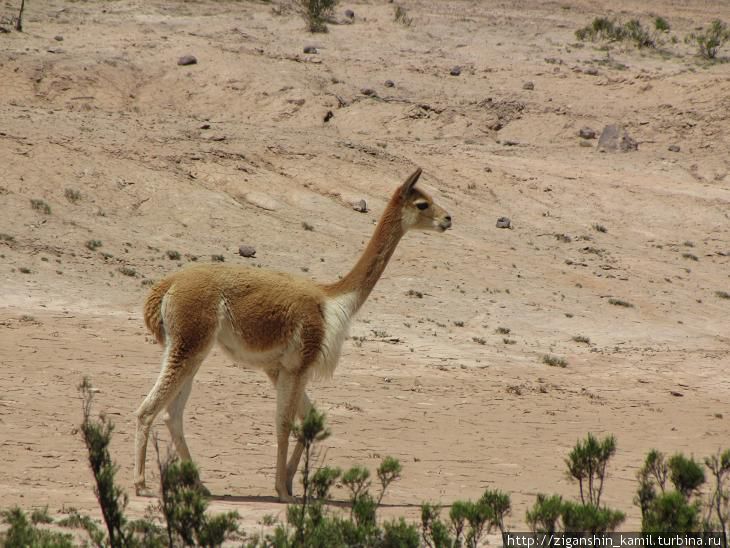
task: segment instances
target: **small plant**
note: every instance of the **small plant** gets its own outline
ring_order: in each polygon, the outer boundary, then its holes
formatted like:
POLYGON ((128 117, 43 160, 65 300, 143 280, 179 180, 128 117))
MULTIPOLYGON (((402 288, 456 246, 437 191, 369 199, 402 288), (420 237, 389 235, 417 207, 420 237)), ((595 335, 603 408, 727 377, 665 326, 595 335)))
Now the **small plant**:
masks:
POLYGON ((412 296, 418 298, 423 298, 423 293, 420 291, 415 290, 413 289, 409 289, 406 293, 407 296, 412 296))
POLYGON ((699 260, 697 256, 691 253, 686 252, 682 254, 682 257, 690 260, 697 261, 699 260))
POLYGON ((586 336, 581 335, 577 335, 571 338, 574 342, 581 343, 590 344, 590 338, 586 336))
POLYGON ((654 27, 657 32, 669 32, 671 29, 669 22, 665 18, 661 16, 657 16, 654 20, 654 27))
POLYGON ((572 238, 568 235, 563 233, 556 233, 555 236, 557 240, 564 243, 568 243, 572 242, 572 238))
POLYGON ((4 233, 0 233, 0 241, 2 241, 10 243, 14 242, 15 240, 14 236, 4 233))
POLYGON ((596 223, 595 222, 592 226, 593 229, 597 231, 602 233, 606 233, 608 232, 607 228, 603 225, 596 223))
POLYGON ((507 335, 510 334, 511 330, 510 328, 503 327, 499 327, 495 330, 497 334, 507 335))
POLYGON ((394 12, 394 21, 404 26, 410 27, 412 25, 413 21, 412 17, 409 17, 406 8, 396 4, 394 12))
POLYGON ((656 47, 656 42, 649 32, 641 23, 638 19, 633 19, 624 24, 627 39, 633 42, 636 47, 640 49, 648 47, 649 48, 656 47))
POLYGON ((51 208, 48 203, 41 199, 31 199, 30 201, 32 209, 36 210, 48 215, 51 214, 51 208))
POLYGON ((211 260, 214 262, 223 262, 225 261, 225 257, 223 255, 219 254, 214 254, 212 255, 211 256, 211 260))
POLYGON ((65 195, 66 199, 75 204, 79 201, 81 197, 81 193, 77 190, 69 188, 66 188, 64 192, 64 197, 65 195))
POLYGON ((546 364, 553 367, 558 367, 563 368, 567 367, 567 362, 564 358, 548 354, 542 357, 542 361, 546 364))
POLYGON ((730 299, 730 293, 725 291, 716 291, 716 296, 723 299, 730 299))
POLYGON ((474 336, 476 337, 472 337, 472 340, 477 343, 481 345, 485 345, 487 341, 482 337, 478 337, 474 336))
MULTIPOLYGON (((72 534, 50 531, 35 527, 35 524, 39 521, 29 520, 25 513, 19 508, 15 507, 0 514, 3 522, 9 526, 7 530, 0 535, 0 545, 10 547, 38 547, 61 548, 72 548, 76 546, 72 534)), ((37 516, 34 511, 33 516, 37 516)), ((42 520, 41 523, 47 523, 42 520)))
POLYGON ((459 320, 457 320, 453 322, 456 327, 464 327, 465 323, 466 322, 459 320))
POLYGON ((181 259, 181 255, 178 251, 172 250, 167 250, 166 253, 167 258, 171 260, 179 260, 181 259))
POLYGON ((314 226, 305 221, 303 221, 302 224, 302 228, 306 231, 314 231, 314 226))
POLYGON ((19 272, 25 274, 29 274, 32 272, 30 268, 26 267, 19 267, 19 272))
POLYGON ((617 306, 625 307, 630 308, 634 306, 634 305, 629 302, 620 299, 614 298, 609 298, 608 300, 609 304, 611 304, 617 306))
POLYGON ((92 239, 93 240, 89 240, 85 243, 85 247, 90 250, 93 251, 102 246, 102 242, 100 240, 92 239))
POLYGON ((338 0, 296 0, 301 14, 307 23, 308 31, 314 33, 323 33, 328 31, 326 21, 333 16, 334 10, 338 3, 338 0))
POLYGON ((689 44, 693 44, 697 47, 699 55, 706 59, 715 59, 719 50, 726 42, 730 41, 730 30, 725 22, 717 19, 710 24, 709 28, 701 32, 691 33, 685 37, 685 43, 689 44))
POLYGON ((137 271, 133 268, 126 266, 122 266, 118 268, 118 271, 122 274, 129 277, 136 277, 137 275, 137 271))
POLYGON ((508 345, 512 345, 517 343, 517 341, 513 339, 510 339, 505 337, 505 338, 502 339, 504 344, 508 345))

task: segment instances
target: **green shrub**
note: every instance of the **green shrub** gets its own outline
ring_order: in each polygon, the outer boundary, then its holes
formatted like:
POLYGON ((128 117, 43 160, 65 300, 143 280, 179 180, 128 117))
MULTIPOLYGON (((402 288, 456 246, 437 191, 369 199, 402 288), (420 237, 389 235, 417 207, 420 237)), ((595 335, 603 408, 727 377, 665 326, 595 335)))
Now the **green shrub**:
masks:
POLYGON ((725 22, 717 19, 710 24, 709 28, 701 32, 695 32, 691 33, 685 37, 685 42, 696 46, 701 57, 708 59, 715 59, 719 50, 726 42, 730 41, 730 30, 725 22))
POLYGON ((20 508, 15 507, 7 511, 4 511, 0 514, 1 520, 9 526, 7 530, 0 535, 0 545, 8 547, 61 548, 72 548, 76 545, 73 540, 73 536, 69 534, 46 530, 35 527, 20 508))
POLYGON ((326 21, 333 16, 334 10, 338 3, 338 0, 297 0, 300 12, 306 21, 308 30, 313 33, 320 32, 328 32, 326 21))

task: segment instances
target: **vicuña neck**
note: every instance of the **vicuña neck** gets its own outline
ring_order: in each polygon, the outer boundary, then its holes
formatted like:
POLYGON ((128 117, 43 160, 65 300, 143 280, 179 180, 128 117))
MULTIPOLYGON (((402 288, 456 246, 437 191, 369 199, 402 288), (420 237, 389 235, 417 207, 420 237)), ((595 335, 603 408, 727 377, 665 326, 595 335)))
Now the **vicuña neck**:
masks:
POLYGON ((398 195, 394 194, 378 223, 372 236, 362 255, 349 273, 338 281, 325 287, 326 293, 335 296, 351 293, 357 294, 356 305, 356 310, 360 308, 365 301, 380 278, 404 232, 401 219, 398 195))

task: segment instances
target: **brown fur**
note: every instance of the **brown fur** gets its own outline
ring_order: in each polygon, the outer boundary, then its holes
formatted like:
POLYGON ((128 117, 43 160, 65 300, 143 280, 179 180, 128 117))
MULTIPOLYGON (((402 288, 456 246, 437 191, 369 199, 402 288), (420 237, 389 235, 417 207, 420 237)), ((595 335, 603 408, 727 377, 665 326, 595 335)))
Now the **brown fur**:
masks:
POLYGON ((165 345, 165 356, 158 380, 137 412, 135 483, 138 494, 145 489, 144 469, 147 439, 152 422, 162 408, 167 407, 167 423, 180 458, 190 459, 182 428, 182 414, 191 389, 193 376, 216 341, 235 359, 264 370, 277 389, 277 457, 276 490, 282 500, 291 500, 293 480, 303 449, 298 442, 287 464, 289 433, 295 417, 303 418, 311 406, 305 391, 308 380, 314 375, 327 375, 333 373, 351 317, 365 301, 383 272, 401 237, 411 228, 445 231, 451 224, 451 217, 425 193, 413 188, 421 173, 419 169, 394 193, 365 251, 350 273, 336 283, 324 285, 286 274, 239 266, 197 265, 169 275, 152 288, 144 306, 145 323, 157 340, 165 345))

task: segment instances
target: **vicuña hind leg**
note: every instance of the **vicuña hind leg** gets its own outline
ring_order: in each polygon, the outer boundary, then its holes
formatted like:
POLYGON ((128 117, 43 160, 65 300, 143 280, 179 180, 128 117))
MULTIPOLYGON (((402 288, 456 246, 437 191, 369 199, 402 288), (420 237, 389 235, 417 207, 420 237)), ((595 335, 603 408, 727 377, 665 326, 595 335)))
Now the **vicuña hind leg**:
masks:
POLYGON ((182 458, 189 458, 190 454, 184 439, 182 431, 182 411, 190 390, 193 377, 211 345, 191 356, 179 349, 176 345, 172 344, 166 353, 160 374, 154 386, 137 411, 137 423, 135 441, 135 488, 137 495, 149 494, 145 482, 145 468, 146 452, 150 428, 155 418, 163 408, 169 405, 168 412, 172 409, 171 420, 168 425, 178 452, 182 458), (185 389, 186 393, 182 394, 185 389))
POLYGON ((287 468, 288 442, 293 422, 304 394, 305 382, 305 376, 301 373, 291 373, 281 369, 276 380, 277 398, 276 429, 277 437, 277 455, 275 488, 282 502, 290 502, 294 500, 290 492, 291 486, 287 486, 288 478, 287 468))

